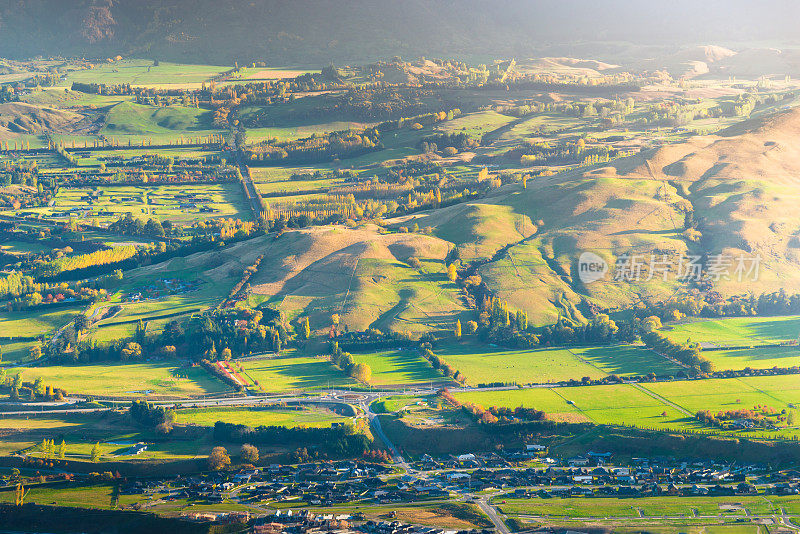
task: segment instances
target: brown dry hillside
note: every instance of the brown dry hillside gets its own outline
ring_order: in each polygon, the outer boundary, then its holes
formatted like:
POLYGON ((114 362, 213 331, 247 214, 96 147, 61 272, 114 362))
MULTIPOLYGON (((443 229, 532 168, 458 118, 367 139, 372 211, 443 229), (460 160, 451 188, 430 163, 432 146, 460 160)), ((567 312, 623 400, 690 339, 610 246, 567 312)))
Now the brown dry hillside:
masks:
MULTIPOLYGON (((581 251, 592 250, 613 264, 621 254, 698 254, 759 255, 763 258, 757 283, 720 280, 715 288, 725 294, 772 291, 783 287, 800 290, 800 146, 795 142, 800 134, 800 110, 793 110, 769 118, 751 121, 712 137, 700 137, 625 159, 605 167, 530 181, 526 190, 513 185, 484 200, 416 216, 419 227, 434 226, 436 235, 457 244, 463 260, 487 262, 477 270, 493 291, 516 307, 528 310, 537 323, 551 322, 560 312, 575 316, 588 301, 611 307, 634 304, 644 299, 664 299, 686 287, 669 276, 667 282, 658 277, 638 283, 605 281, 584 286, 572 273, 581 251), (683 236, 685 212, 693 212, 703 238, 693 242, 683 236), (541 220, 538 229, 532 223, 541 220)), ((407 219, 395 224, 408 225, 407 219)))
POLYGON ((82 115, 68 111, 39 107, 24 103, 0 103, 0 140, 13 138, 18 134, 33 134, 64 131, 75 125, 83 119, 82 115))
POLYGON ((286 313, 289 318, 302 315, 310 316, 313 328, 323 328, 330 325, 330 316, 336 312, 349 328, 361 330, 371 327, 396 331, 417 331, 432 328, 452 328, 457 317, 466 311, 458 287, 446 279, 444 260, 453 245, 438 238, 416 234, 382 234, 377 226, 368 225, 357 229, 341 227, 311 228, 287 232, 276 238, 269 238, 259 250, 265 255, 256 275, 250 281, 253 294, 266 296, 270 302, 286 313))

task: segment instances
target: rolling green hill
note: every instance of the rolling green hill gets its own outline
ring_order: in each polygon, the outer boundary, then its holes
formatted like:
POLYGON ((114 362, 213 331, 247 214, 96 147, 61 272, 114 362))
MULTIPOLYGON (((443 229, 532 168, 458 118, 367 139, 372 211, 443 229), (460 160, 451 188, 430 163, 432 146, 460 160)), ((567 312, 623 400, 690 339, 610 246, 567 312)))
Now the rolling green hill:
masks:
POLYGON ((122 102, 113 106, 107 114, 101 133, 109 135, 137 135, 156 134, 203 130, 212 128, 211 113, 206 110, 176 105, 158 108, 127 102, 122 102))
POLYGON ((577 259, 583 251, 592 251, 608 261, 612 271, 617 260, 626 253, 648 259, 653 255, 708 257, 723 254, 729 259, 730 279, 711 280, 714 289, 725 295, 800 289, 800 220, 795 216, 800 194, 800 151, 794 141, 800 133, 800 110, 796 109, 765 118, 749 121, 717 136, 698 137, 617 161, 607 166, 575 171, 529 181, 526 190, 517 185, 505 186, 492 196, 474 202, 433 211, 415 219, 420 227, 432 226, 436 235, 457 245, 462 260, 481 263, 477 271, 490 289, 517 309, 526 309, 537 324, 552 323, 568 302, 582 310, 589 303, 611 308, 628 306, 649 300, 662 300, 689 286, 676 280, 674 275, 643 277, 637 282, 607 280, 584 286, 576 275, 577 259), (738 257, 761 257, 759 268, 740 282, 734 272, 738 257), (687 213, 696 226, 692 236, 684 233, 687 213))

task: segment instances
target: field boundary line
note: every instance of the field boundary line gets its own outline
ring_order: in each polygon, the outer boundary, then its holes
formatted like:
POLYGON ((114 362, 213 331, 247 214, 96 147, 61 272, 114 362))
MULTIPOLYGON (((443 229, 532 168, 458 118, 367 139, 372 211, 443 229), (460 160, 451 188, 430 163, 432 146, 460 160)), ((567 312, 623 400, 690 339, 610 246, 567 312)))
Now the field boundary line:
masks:
POLYGON ((752 388, 762 394, 778 402, 786 405, 791 404, 786 401, 778 398, 773 395, 769 392, 761 389, 751 384, 749 384, 742 380, 743 377, 735 377, 735 381, 736 380, 746 386, 752 388))
POLYGON ((695 416, 690 411, 683 407, 650 390, 643 386, 638 383, 629 383, 644 393, 649 396, 657 400, 662 403, 675 409, 688 416, 693 418, 695 416))
POLYGON ((563 400, 564 400, 567 405, 575 408, 578 412, 589 420, 597 424, 599 423, 593 418, 584 412, 582 408, 572 401, 564 397, 558 390, 560 388, 554 388, 547 388, 554 392, 558 396, 563 400))

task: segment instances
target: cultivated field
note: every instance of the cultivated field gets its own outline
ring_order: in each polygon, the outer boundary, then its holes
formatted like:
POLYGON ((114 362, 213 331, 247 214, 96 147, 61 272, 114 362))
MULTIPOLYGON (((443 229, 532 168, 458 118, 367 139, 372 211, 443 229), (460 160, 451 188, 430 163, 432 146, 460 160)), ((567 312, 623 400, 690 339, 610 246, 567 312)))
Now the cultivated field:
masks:
POLYGON ((703 356, 712 362, 715 370, 739 370, 747 368, 758 369, 767 369, 775 367, 786 368, 800 365, 800 349, 796 346, 785 346, 783 347, 772 347, 744 349, 708 350, 703 351, 703 356))
MULTIPOLYGON (((751 377, 732 379, 646 383, 640 385, 622 384, 578 387, 536 388, 517 390, 459 392, 454 394, 459 401, 474 403, 484 407, 501 406, 513 408, 519 406, 531 407, 546 412, 550 420, 575 422, 587 421, 599 424, 630 425, 644 428, 697 430, 704 428, 693 418, 696 412, 706 410, 716 413, 722 411, 748 409, 758 411, 759 406, 768 406, 778 411, 787 410, 800 403, 800 384, 794 374, 770 377, 751 377)), ((773 431, 756 431, 757 435, 778 438, 788 438, 799 433, 796 426, 773 431)))
POLYGON ((365 363, 372 369, 372 377, 370 384, 376 386, 384 386, 414 384, 429 382, 442 382, 447 380, 437 371, 415 350, 398 350, 364 354, 353 354, 353 360, 357 363, 365 363))
POLYGON ((269 358, 240 362, 245 371, 244 375, 254 383, 257 382, 262 390, 268 392, 279 392, 306 389, 316 389, 354 385, 354 381, 337 368, 326 358, 320 357, 290 356, 279 358, 269 358))
POLYGON ((248 220, 251 216, 242 196, 241 186, 237 184, 209 184, 197 185, 186 184, 180 185, 146 186, 108 186, 61 188, 52 207, 34 210, 52 217, 72 217, 106 222, 110 222, 127 213, 131 213, 136 217, 145 219, 154 218, 159 221, 169 220, 174 223, 190 223, 196 221, 199 217, 208 218, 230 217, 248 220), (91 196, 95 193, 99 194, 95 199, 91 196))
POLYGON ((212 426, 218 421, 235 424, 243 424, 251 427, 266 426, 273 426, 294 427, 298 426, 311 427, 328 427, 335 422, 344 422, 351 419, 339 415, 329 410, 315 407, 305 407, 294 409, 270 407, 256 408, 225 408, 203 409, 186 409, 177 411, 177 423, 187 425, 212 426))
POLYGON ((800 316, 781 316, 779 317, 742 317, 715 319, 692 320, 665 327, 661 330, 669 338, 679 342, 685 342, 688 338, 693 342, 721 347, 732 346, 740 347, 797 340, 800 335, 800 316))
POLYGON ((32 382, 40 376, 46 384, 61 388, 72 394, 119 396, 128 398, 152 395, 178 397, 176 396, 198 395, 228 391, 227 386, 211 376, 202 367, 187 367, 172 363, 106 363, 94 365, 66 366, 46 366, 9 370, 10 374, 22 373, 23 380, 32 382))
POLYGON ((458 370, 467 377, 468 383, 474 385, 498 382, 519 384, 555 382, 572 379, 579 379, 584 376, 592 378, 602 378, 606 374, 596 367, 582 361, 568 349, 558 349, 510 350, 480 348, 468 345, 447 347, 435 350, 452 368, 458 370))
POLYGON ((92 69, 75 71, 69 74, 60 85, 64 87, 70 87, 73 82, 111 84, 128 84, 158 88, 167 87, 179 89, 199 87, 201 83, 231 68, 222 66, 191 65, 162 62, 156 67, 152 61, 131 59, 118 61, 92 69))

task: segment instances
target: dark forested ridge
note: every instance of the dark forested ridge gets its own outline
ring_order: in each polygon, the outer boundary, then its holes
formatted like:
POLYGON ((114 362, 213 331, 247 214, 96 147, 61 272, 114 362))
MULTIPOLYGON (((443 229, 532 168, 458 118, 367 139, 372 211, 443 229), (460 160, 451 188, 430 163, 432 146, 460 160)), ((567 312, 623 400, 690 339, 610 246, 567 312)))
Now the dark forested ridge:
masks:
POLYGON ((68 55, 100 57, 116 54, 172 60, 229 64, 234 61, 265 60, 275 64, 317 65, 326 61, 345 62, 397 55, 486 56, 533 54, 537 50, 550 53, 577 54, 586 43, 603 41, 606 48, 591 47, 595 53, 606 50, 609 57, 626 53, 622 41, 662 45, 692 44, 701 35, 704 40, 723 42, 786 39, 797 37, 791 25, 800 13, 800 6, 791 0, 711 0, 704 2, 681 0, 666 3, 629 0, 375 0, 63 0, 0 0, 0 49, 6 57, 68 55))

